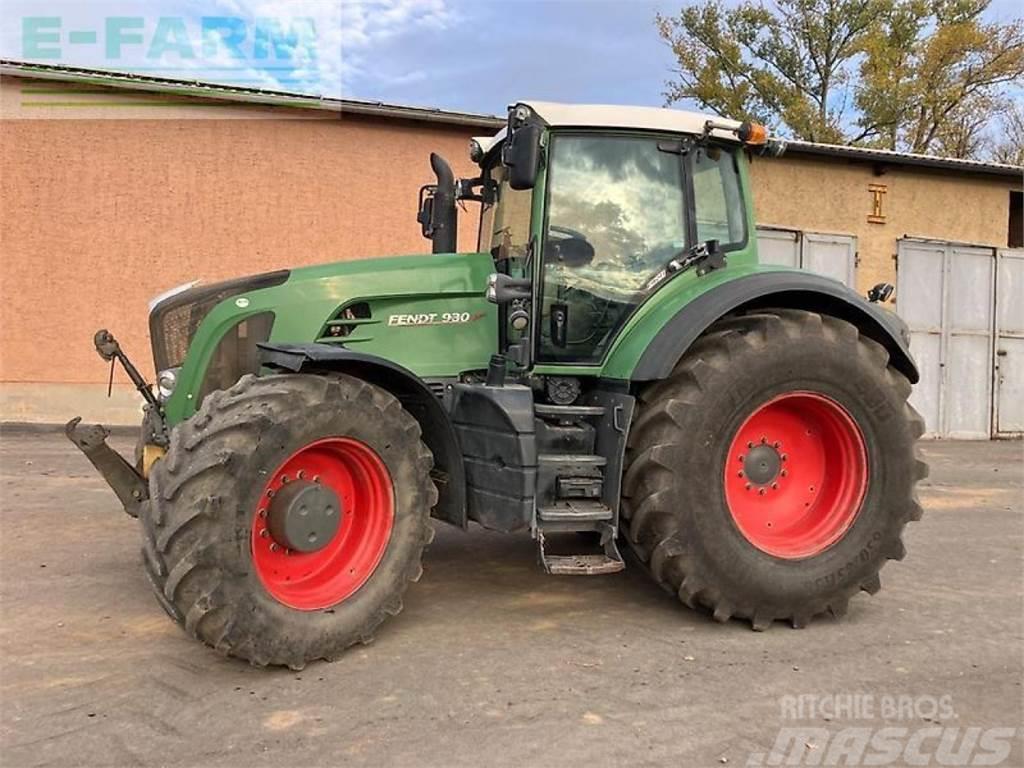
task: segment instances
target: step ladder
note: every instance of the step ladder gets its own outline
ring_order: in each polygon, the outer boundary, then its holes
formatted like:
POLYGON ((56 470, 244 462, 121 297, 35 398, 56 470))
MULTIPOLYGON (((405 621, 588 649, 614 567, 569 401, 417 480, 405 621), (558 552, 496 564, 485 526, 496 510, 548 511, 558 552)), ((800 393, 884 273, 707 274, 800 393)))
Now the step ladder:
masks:
MULTIPOLYGON (((615 542, 615 530, 609 522, 599 522, 595 519, 595 527, 583 530, 592 530, 599 534, 601 552, 581 554, 553 554, 548 551, 548 540, 545 536, 545 530, 549 535, 553 532, 570 530, 576 532, 581 529, 574 528, 568 529, 560 528, 552 529, 551 525, 538 526, 537 533, 538 549, 541 564, 545 571, 553 575, 601 575, 614 573, 624 570, 625 564, 615 542)), ((611 510, 601 505, 610 517, 611 510)))
POLYGON ((617 514, 605 501, 605 471, 608 460, 596 451, 596 423, 606 415, 606 408, 593 405, 574 405, 564 406, 535 404, 538 442, 538 494, 533 527, 533 532, 538 544, 539 560, 546 572, 556 575, 601 575, 622 571, 625 566, 616 544, 617 514), (568 554, 556 554, 551 551, 553 534, 593 533, 593 543, 588 545, 582 536, 576 536, 573 546, 584 552, 568 554))

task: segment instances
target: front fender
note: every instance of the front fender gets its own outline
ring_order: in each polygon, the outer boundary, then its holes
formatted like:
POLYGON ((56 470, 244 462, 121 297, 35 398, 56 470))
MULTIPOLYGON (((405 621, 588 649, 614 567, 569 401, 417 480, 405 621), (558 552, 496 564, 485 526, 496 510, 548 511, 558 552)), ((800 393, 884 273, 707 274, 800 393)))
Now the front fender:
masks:
POLYGON ((422 439, 434 456, 433 480, 439 492, 439 499, 431 515, 463 528, 467 526, 465 467, 455 430, 444 406, 428 385, 411 371, 384 358, 331 344, 284 344, 260 343, 262 364, 270 369, 312 373, 328 371, 346 373, 380 387, 395 396, 420 425, 422 439))
POLYGON ((919 381, 919 372, 909 350, 909 336, 905 324, 895 314, 869 302, 841 283, 810 272, 774 269, 754 272, 723 281, 684 304, 653 334, 626 378, 636 381, 651 381, 665 378, 692 343, 716 321, 729 313, 763 307, 800 309, 840 318, 854 324, 861 333, 883 345, 889 353, 892 365, 913 383, 919 381))

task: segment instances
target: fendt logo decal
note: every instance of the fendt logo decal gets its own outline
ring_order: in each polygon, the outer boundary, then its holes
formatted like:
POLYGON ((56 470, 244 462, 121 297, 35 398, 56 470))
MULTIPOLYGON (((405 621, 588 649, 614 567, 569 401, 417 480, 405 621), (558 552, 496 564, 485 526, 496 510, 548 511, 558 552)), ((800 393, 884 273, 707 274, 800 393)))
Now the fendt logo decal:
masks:
POLYGON ((440 313, 394 314, 388 317, 387 325, 409 327, 463 324, 474 322, 484 317, 486 313, 480 312, 476 313, 462 312, 446 312, 440 313))

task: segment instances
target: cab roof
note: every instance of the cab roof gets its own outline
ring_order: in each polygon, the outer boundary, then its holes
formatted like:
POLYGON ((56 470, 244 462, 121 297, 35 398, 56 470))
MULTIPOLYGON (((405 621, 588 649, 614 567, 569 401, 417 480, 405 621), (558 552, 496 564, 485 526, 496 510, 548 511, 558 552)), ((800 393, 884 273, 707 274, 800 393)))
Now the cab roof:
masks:
MULTIPOLYGON (((726 119, 714 115, 695 112, 653 107, 592 104, 575 104, 528 100, 515 102, 510 108, 521 105, 529 107, 537 117, 550 127, 565 128, 597 128, 627 130, 636 130, 697 135, 704 133, 706 124, 711 121, 725 130, 715 129, 711 133, 720 139, 738 141, 734 131, 741 125, 740 121, 726 119)), ((493 136, 476 138, 484 152, 488 152, 505 138, 505 128, 493 136)))

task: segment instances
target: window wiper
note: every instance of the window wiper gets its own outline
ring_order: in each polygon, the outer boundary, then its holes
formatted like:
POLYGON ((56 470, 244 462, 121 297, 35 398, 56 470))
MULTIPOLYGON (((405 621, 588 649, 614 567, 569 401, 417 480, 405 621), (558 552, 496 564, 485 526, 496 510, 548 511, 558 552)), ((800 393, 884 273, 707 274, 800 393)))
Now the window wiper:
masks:
POLYGON ((713 239, 698 244, 686 251, 681 251, 670 259, 663 268, 652 277, 644 286, 644 291, 649 291, 670 276, 684 272, 696 266, 698 276, 702 276, 713 270, 725 267, 725 253, 720 247, 718 240, 713 239))

